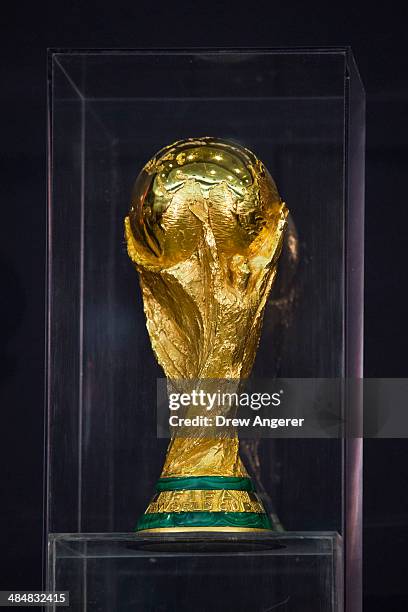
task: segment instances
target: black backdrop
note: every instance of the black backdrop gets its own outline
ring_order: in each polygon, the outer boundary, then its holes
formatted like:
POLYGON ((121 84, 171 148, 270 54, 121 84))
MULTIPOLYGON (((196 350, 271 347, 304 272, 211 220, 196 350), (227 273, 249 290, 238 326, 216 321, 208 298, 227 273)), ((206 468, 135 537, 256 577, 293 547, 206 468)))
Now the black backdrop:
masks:
MULTIPOLYGON (((0 549, 0 588, 40 589, 42 568, 42 504, 45 217, 46 47, 79 47, 296 46, 350 44, 354 51, 367 92, 366 276, 365 339, 365 375, 375 377, 407 377, 407 328, 406 253, 408 218, 407 190, 408 156, 408 54, 406 50, 407 9, 400 6, 348 6, 340 3, 280 3, 266 0, 245 4, 236 2, 166 3, 148 1, 84 3, 76 0, 17 4, 14 8, 2 6, 2 75, 0 151, 4 172, 0 183, 1 199, 1 330, 2 334, 0 379, 1 409, 1 539, 6 540, 0 549)), ((407 560, 408 538, 408 442, 404 440, 365 441, 364 530, 364 610, 406 610, 408 602, 407 560)))

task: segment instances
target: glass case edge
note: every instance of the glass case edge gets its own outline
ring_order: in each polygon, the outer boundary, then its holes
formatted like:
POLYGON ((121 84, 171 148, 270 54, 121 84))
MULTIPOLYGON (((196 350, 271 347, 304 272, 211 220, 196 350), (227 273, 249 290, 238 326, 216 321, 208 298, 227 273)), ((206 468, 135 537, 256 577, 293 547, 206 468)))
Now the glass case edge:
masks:
MULTIPOLYGON (((351 378, 363 378, 363 372, 364 252, 365 121, 365 92, 352 50, 349 48, 346 56, 345 85, 345 137, 346 141, 345 186, 346 192, 344 269, 345 267, 345 376, 351 378)), ((360 612, 362 608, 362 492, 363 442, 362 438, 345 438, 345 475, 344 502, 345 518, 344 541, 344 583, 345 587, 344 600, 344 611, 349 612, 360 612)), ((361 432, 362 422, 362 396, 353 404, 359 406, 358 414, 353 415, 353 419, 358 419, 361 432)))
POLYGON ((211 47, 154 47, 150 48, 146 47, 112 48, 96 48, 54 47, 46 49, 51 60, 57 55, 125 55, 130 54, 139 55, 164 54, 197 54, 208 53, 212 54, 233 53, 254 53, 277 54, 284 53, 293 54, 312 53, 342 54, 347 55, 350 51, 350 47, 346 45, 322 46, 311 46, 269 47, 258 47, 254 46, 244 47, 215 46, 211 47))

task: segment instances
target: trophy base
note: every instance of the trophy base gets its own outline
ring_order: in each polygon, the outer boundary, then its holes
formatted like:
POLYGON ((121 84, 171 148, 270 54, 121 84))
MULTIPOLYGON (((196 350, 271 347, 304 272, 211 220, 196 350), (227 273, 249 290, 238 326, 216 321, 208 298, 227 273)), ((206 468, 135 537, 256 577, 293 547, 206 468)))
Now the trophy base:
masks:
POLYGON ((328 532, 276 533, 238 532, 234 533, 210 532, 195 533, 190 530, 183 533, 146 533, 54 534, 49 537, 48 591, 70 591, 70 612, 133 612, 138 609, 147 612, 223 612, 230 610, 237 612, 276 610, 283 612, 340 612, 342 608, 342 540, 336 533, 328 532))
POLYGON ((214 532, 223 533, 262 532, 269 533, 272 531, 269 529, 260 528, 242 527, 170 527, 166 528, 160 528, 144 529, 137 532, 141 534, 148 533, 178 533, 185 532, 189 533, 200 532, 214 532))
POLYGON ((161 477, 156 485, 156 492, 145 513, 140 518, 136 526, 136 531, 150 532, 155 531, 164 533, 178 531, 215 531, 226 532, 233 531, 272 530, 272 524, 266 513, 262 502, 254 490, 254 485, 249 477, 208 476, 161 477))
POLYGON ((266 513, 262 512, 229 512, 219 511, 215 512, 201 511, 194 511, 190 512, 162 512, 154 513, 148 512, 143 515, 139 520, 136 527, 136 532, 142 532, 156 530, 163 530, 173 532, 174 530, 209 531, 241 531, 254 530, 267 531, 271 530, 272 526, 270 519, 266 513))

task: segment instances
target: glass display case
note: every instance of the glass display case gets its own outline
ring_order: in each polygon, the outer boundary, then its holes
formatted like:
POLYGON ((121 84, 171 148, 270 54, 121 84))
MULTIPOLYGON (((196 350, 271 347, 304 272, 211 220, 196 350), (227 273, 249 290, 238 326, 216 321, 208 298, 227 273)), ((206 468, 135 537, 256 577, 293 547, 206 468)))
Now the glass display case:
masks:
POLYGON ((181 139, 211 136, 251 149, 271 173, 290 212, 275 283, 265 307, 263 327, 252 374, 263 379, 346 379, 362 377, 364 149, 364 90, 349 48, 303 49, 51 50, 49 54, 49 174, 48 235, 47 494, 48 589, 70 591, 72 610, 219 610, 358 611, 361 607, 361 439, 354 437, 292 438, 241 440, 241 455, 271 521, 272 530, 261 533, 136 533, 134 527, 148 504, 161 471, 168 441, 158 438, 156 428, 157 382, 164 375, 151 349, 138 280, 125 249, 124 218, 128 214, 133 184, 142 167, 163 147, 181 139))
POLYGON ((342 574, 342 548, 340 536, 334 533, 288 532, 280 535, 251 534, 226 534, 221 538, 210 533, 200 537, 178 533, 166 537, 155 535, 136 537, 130 534, 88 534, 52 535, 50 539, 50 584, 70 593, 70 610, 124 611, 137 610, 153 612, 170 610, 204 612, 211 610, 221 612, 227 608, 242 612, 249 610, 341 610, 343 605, 342 574))

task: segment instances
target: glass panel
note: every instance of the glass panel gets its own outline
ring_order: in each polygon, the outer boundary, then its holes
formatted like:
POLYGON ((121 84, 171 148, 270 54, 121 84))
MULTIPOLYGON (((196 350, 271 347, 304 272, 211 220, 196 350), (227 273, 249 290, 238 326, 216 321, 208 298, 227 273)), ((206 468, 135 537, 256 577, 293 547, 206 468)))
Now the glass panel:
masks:
POLYGON ((151 612, 172 610, 202 612, 223 612, 227 609, 241 611, 281 610, 285 612, 337 612, 341 610, 342 600, 338 586, 342 571, 340 538, 335 534, 325 533, 289 534, 278 536, 216 536, 204 538, 180 535, 169 537, 165 543, 157 537, 136 537, 131 534, 104 536, 79 536, 61 535, 51 543, 51 565, 55 569, 49 585, 50 590, 70 590, 70 609, 74 611, 100 612, 140 610, 151 612))

